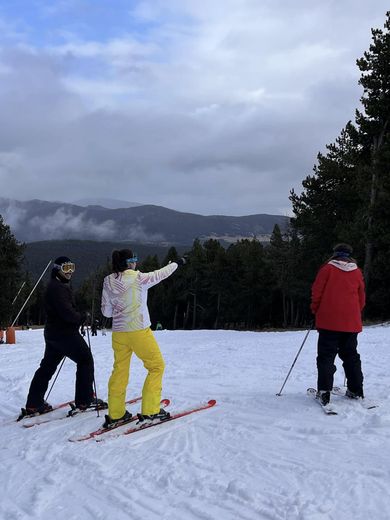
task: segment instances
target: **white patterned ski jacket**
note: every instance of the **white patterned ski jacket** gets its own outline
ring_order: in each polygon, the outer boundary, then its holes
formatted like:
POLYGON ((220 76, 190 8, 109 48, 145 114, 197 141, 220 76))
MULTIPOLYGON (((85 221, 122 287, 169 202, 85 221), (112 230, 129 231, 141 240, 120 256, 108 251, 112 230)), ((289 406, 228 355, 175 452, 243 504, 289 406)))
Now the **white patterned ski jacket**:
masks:
POLYGON ((178 263, 172 262, 161 269, 147 273, 143 273, 130 269, 128 269, 118 275, 114 273, 104 278, 101 307, 102 314, 106 317, 113 317, 112 332, 125 332, 141 330, 150 326, 151 324, 147 303, 147 299, 148 289, 170 276, 178 267, 178 263))

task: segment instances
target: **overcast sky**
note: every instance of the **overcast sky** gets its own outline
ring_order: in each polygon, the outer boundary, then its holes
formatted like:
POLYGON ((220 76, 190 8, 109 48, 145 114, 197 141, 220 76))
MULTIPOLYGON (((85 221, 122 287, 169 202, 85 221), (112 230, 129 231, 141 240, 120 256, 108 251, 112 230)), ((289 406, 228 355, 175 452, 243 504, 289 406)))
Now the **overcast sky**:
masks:
POLYGON ((360 105, 359 71, 355 62, 371 44, 371 27, 383 27, 388 1, 346 0, 48 0, 0 0, 0 196, 24 200, 34 198, 69 202, 88 197, 118 199, 165 206, 177 210, 205 214, 245 215, 257 213, 290 214, 289 192, 292 187, 300 192, 302 180, 311 173, 318 152, 335 139, 360 105))

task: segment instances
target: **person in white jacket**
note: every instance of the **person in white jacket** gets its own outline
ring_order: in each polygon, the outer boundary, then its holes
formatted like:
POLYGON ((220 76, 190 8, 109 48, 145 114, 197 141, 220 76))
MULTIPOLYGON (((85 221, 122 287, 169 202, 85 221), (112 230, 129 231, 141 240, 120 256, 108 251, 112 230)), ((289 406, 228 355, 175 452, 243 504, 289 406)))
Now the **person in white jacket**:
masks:
POLYGON ((160 408, 162 381, 165 366, 163 358, 156 340, 150 328, 151 323, 147 303, 148 289, 173 274, 177 267, 187 262, 183 257, 176 262, 172 262, 162 268, 152 272, 142 273, 136 270, 137 258, 130 249, 115 250, 112 254, 112 265, 113 273, 104 278, 101 307, 102 313, 106 318, 112 318, 112 346, 114 353, 114 361, 113 370, 108 385, 108 410, 103 427, 109 428, 128 421, 132 418, 125 406, 126 396, 126 390, 129 378, 130 361, 133 352, 142 360, 148 373, 143 386, 142 395, 142 406, 140 420, 163 420, 169 418, 169 413, 160 408))

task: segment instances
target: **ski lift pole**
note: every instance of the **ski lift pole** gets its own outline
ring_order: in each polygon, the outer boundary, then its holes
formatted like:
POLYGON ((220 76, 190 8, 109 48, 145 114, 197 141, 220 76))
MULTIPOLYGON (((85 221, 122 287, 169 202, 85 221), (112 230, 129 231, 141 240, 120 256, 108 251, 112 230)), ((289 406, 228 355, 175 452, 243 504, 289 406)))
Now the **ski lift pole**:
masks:
POLYGON ((11 325, 11 327, 13 327, 18 319, 23 310, 37 286, 41 280, 52 262, 52 260, 50 260, 44 270, 36 283, 25 301, 17 315, 13 321, 11 325))
POLYGON ((12 307, 13 305, 17 299, 24 286, 26 283, 26 281, 24 281, 21 286, 19 290, 16 295, 11 304, 12 307))
POLYGON ((278 396, 281 396, 282 392, 287 381, 298 358, 301 352, 309 334, 313 328, 314 324, 311 326, 307 332, 301 345, 294 360, 290 369, 280 390, 279 393, 275 394, 278 396))

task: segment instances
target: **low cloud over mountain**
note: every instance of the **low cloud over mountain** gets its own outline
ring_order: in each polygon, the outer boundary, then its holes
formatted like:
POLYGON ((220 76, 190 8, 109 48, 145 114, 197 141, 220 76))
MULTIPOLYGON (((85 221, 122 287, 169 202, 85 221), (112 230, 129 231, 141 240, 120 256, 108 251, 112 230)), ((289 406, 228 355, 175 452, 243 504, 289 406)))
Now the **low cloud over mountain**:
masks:
POLYGON ((104 241, 111 240, 159 244, 191 244, 195 238, 216 238, 227 241, 234 241, 241 238, 256 238, 267 241, 276 223, 285 228, 289 220, 285 216, 260 214, 240 217, 222 216, 205 216, 189 213, 183 213, 158 206, 148 205, 115 209, 111 209, 100 206, 90 206, 84 207, 72 204, 34 200, 24 202, 0 198, 0 213, 18 240, 26 242, 60 239, 75 239, 104 241))

